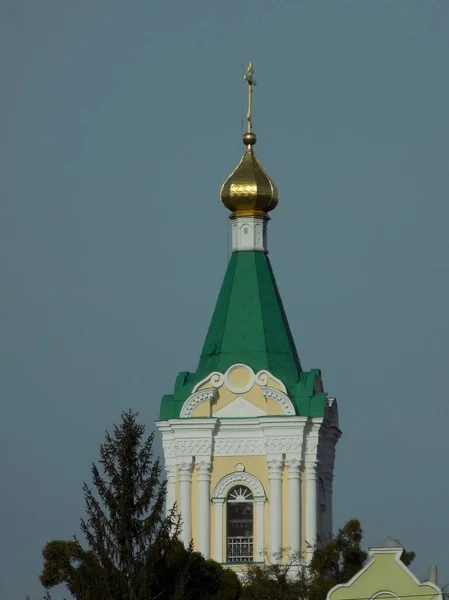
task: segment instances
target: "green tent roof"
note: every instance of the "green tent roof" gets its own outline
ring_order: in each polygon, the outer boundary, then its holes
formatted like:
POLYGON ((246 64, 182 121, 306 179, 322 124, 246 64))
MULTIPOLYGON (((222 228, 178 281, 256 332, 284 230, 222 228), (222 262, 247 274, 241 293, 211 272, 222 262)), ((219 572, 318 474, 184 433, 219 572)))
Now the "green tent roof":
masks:
POLYGON ((198 367, 198 371, 205 372, 218 371, 223 372, 231 365, 238 362, 250 365, 254 370, 267 369, 285 382, 296 382, 302 369, 280 297, 269 259, 264 252, 234 252, 230 260, 209 328, 198 367))
POLYGON ((255 372, 265 368, 285 384, 298 414, 313 416, 323 416, 325 401, 325 393, 315 393, 315 379, 320 377, 319 371, 303 372, 268 256, 259 251, 234 252, 231 256, 205 341, 196 373, 180 373, 176 382, 174 395, 163 396, 160 416, 161 420, 178 417, 183 403, 191 392, 195 384, 213 371, 225 372, 228 367, 236 363, 248 364, 255 372))

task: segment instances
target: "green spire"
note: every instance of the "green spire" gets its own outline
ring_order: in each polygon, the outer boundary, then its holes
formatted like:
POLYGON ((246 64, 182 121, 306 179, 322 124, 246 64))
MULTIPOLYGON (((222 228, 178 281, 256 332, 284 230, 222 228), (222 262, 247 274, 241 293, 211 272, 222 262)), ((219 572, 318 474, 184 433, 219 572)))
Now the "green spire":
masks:
POLYGON ((232 253, 209 328, 197 370, 202 373, 209 373, 214 370, 224 372, 231 365, 240 362, 251 366, 255 372, 265 368, 287 384, 294 385, 298 380, 302 369, 268 257, 265 253, 256 251, 232 253))
POLYGON ((269 260, 264 252, 254 251, 234 252, 231 256, 209 328, 196 373, 181 372, 176 381, 174 394, 165 396, 161 402, 160 420, 178 417, 183 404, 192 391, 194 385, 214 371, 224 372, 234 363, 248 364, 255 372, 265 369, 283 382, 298 414, 305 416, 323 416, 327 396, 322 392, 320 370, 303 372, 269 260))

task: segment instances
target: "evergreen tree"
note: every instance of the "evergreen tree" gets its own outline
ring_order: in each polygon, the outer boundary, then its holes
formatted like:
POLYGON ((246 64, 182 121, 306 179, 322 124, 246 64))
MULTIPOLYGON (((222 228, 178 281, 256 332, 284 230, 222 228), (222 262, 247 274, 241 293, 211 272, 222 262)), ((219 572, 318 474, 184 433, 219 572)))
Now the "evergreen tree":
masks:
POLYGON ((121 425, 114 427, 113 435, 107 434, 100 450, 99 468, 93 463, 92 470, 93 489, 84 483, 84 491, 87 517, 81 521, 81 528, 87 542, 87 549, 83 548, 78 540, 49 542, 43 549, 44 565, 40 580, 47 589, 63 583, 77 600, 170 600, 193 597, 203 600, 234 600, 238 598, 240 586, 234 573, 230 576, 216 563, 211 567, 203 557, 191 549, 186 550, 178 538, 181 524, 175 515, 175 507, 165 517, 166 482, 161 480, 162 468, 159 461, 153 457, 153 433, 145 440, 145 427, 136 421, 137 415, 130 411, 122 413, 121 425), (220 587, 226 581, 226 595, 220 595, 220 587), (208 572, 215 569, 215 577, 208 577, 208 572))
POLYGON ((337 584, 348 582, 364 565, 368 556, 361 546, 363 532, 359 520, 353 519, 345 524, 331 541, 315 550, 310 566, 309 581, 309 600, 321 600, 325 599, 328 591, 337 584))

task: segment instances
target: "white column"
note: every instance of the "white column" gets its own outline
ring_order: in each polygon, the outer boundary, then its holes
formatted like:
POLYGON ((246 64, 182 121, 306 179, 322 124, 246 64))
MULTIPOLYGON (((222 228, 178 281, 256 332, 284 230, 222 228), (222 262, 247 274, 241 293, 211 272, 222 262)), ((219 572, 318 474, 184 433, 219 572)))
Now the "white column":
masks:
POLYGON ((166 504, 166 516, 168 516, 170 512, 173 508, 176 501, 176 465, 166 465, 165 467, 167 483, 166 504))
POLYGON ((317 509, 317 462, 311 462, 305 464, 306 488, 306 533, 307 555, 307 560, 310 561, 317 544, 317 520, 318 516, 317 509))
POLYGON ((280 561, 280 553, 282 549, 282 460, 271 459, 267 461, 270 494, 269 501, 269 544, 270 558, 273 562, 280 561))
POLYGON ((301 487, 300 470, 301 462, 297 459, 293 458, 286 461, 288 469, 288 546, 297 561, 300 559, 301 545, 301 487))
POLYGON ((199 461, 196 465, 198 488, 198 500, 197 504, 198 516, 198 542, 197 547, 206 559, 210 559, 210 491, 211 463, 204 461, 199 461))
POLYGON ((192 538, 191 521, 191 484, 192 462, 183 462, 178 465, 180 488, 180 510, 182 521, 181 539, 187 548, 190 543, 192 538))
POLYGON ((255 523, 256 543, 254 555, 254 560, 257 562, 263 562, 265 557, 264 534, 264 513, 265 497, 255 497, 254 501, 255 503, 255 523))
POLYGON ((223 514, 224 498, 213 498, 214 510, 214 520, 215 542, 214 554, 213 558, 216 562, 223 563, 223 514))

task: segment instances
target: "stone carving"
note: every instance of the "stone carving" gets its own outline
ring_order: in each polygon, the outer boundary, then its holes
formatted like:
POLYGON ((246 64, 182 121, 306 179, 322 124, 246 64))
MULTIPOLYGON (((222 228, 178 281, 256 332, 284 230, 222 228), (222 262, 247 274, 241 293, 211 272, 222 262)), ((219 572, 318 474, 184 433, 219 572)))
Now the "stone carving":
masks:
POLYGON ((286 464, 288 471, 288 479, 300 479, 301 462, 300 460, 293 458, 290 459, 287 459, 285 464, 286 464))
POLYGON ((180 457, 185 456, 206 455, 211 453, 212 443, 212 438, 200 438, 198 439, 181 439, 175 441, 175 452, 176 456, 180 457))
POLYGON ((211 463, 202 460, 196 463, 196 465, 197 477, 198 481, 210 481, 211 471, 211 463))
POLYGON ((297 436, 295 437, 283 437, 269 438, 265 439, 265 450, 267 454, 278 453, 300 453, 302 449, 302 441, 301 437, 297 436))
POLYGON ((319 441, 317 437, 313 437, 315 438, 311 438, 307 439, 306 444, 306 454, 311 455, 316 455, 317 450, 319 441))
POLYGON ((260 481, 252 475, 246 472, 234 472, 222 478, 218 483, 214 491, 213 498, 221 498, 225 499, 228 489, 232 486, 240 483, 249 487, 253 493, 253 496, 261 497, 265 498, 266 496, 264 489, 260 481))
POLYGON ((271 459, 267 461, 267 465, 269 470, 269 472, 268 476, 269 480, 276 479, 282 479, 283 463, 281 460, 275 459, 271 459))
POLYGON ((318 461, 311 461, 305 463, 305 471, 307 478, 317 478, 318 476, 318 468, 319 464, 318 461))
POLYGON ((212 387, 217 389, 224 385, 232 392, 238 394, 243 394, 248 392, 256 384, 267 387, 269 378, 275 381, 279 384, 283 393, 286 393, 286 389, 283 383, 266 370, 262 370, 256 373, 255 373, 251 367, 242 363, 237 363, 230 366, 224 374, 217 372, 213 372, 204 379, 195 385, 192 396, 203 386, 208 383, 210 383, 212 387), (237 386, 232 383, 231 378, 232 373, 237 370, 244 370, 247 374, 247 382, 241 386, 237 386))
POLYGON ((165 466, 166 478, 168 483, 175 483, 176 481, 176 474, 177 470, 175 465, 167 465, 165 466))
POLYGON ((257 438, 253 439, 249 438, 226 439, 217 437, 214 443, 214 456, 255 456, 279 453, 301 453, 302 449, 302 439, 299 435, 294 437, 289 437, 257 438))
MULTIPOLYGON (((282 381, 277 378, 266 370, 260 370, 256 375, 256 379, 257 383, 261 386, 267 386, 269 378, 276 382, 280 386, 282 393, 286 393, 287 391, 285 386, 282 381)), ((273 387, 269 389, 274 389, 273 387)), ((279 390, 274 390, 277 391, 279 390)))
POLYGON ((261 387, 261 390, 265 398, 274 400, 279 403, 284 410, 286 415, 295 415, 295 410, 293 405, 291 401, 286 394, 275 389, 270 387, 261 387))
POLYGON ((264 439, 250 439, 246 438, 234 439, 230 439, 216 438, 214 446, 214 456, 252 456, 265 454, 264 439))
POLYGON ((182 407, 180 414, 180 418, 190 418, 195 408, 201 403, 205 401, 209 401, 214 399, 216 395, 216 389, 210 389, 208 390, 203 390, 191 395, 185 402, 182 407))
POLYGON ((163 444, 164 451, 165 457, 175 457, 176 455, 176 445, 175 441, 171 441, 163 444))
POLYGON ((178 464, 178 468, 180 481, 186 481, 186 480, 190 481, 192 470, 192 463, 188 462, 182 462, 178 464))

